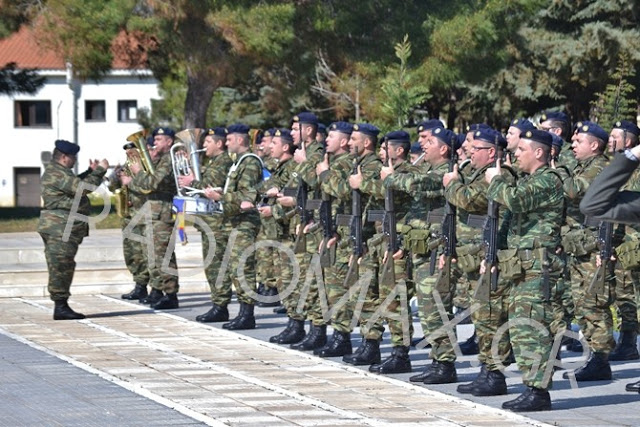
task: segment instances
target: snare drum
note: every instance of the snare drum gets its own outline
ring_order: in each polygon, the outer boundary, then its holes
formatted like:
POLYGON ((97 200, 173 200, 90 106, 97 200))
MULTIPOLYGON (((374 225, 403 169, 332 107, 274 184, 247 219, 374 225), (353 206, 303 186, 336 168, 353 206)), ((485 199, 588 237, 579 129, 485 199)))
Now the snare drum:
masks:
POLYGON ((203 215, 222 214, 222 208, 220 203, 203 197, 175 196, 173 200, 173 205, 177 212, 184 212, 185 214, 198 215, 203 215))

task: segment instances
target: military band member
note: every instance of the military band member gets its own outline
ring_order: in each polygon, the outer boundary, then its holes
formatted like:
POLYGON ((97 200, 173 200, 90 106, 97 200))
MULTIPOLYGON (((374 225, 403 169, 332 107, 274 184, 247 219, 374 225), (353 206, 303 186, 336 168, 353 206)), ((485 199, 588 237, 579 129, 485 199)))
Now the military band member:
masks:
POLYGON ((96 186, 101 183, 109 165, 106 160, 91 162, 89 172, 82 174, 83 178, 74 174, 72 170, 77 161, 77 154, 80 149, 78 145, 65 140, 56 140, 51 162, 46 166, 41 182, 43 205, 37 229, 44 243, 48 272, 48 292, 55 306, 53 316, 53 320, 70 320, 86 318, 83 314, 74 311, 68 304, 70 289, 76 265, 74 258, 82 241, 89 233, 89 222, 73 220, 67 237, 67 228, 69 217, 73 210, 77 209, 76 214, 89 215, 90 205, 87 195, 88 190, 83 191, 78 206, 74 206, 79 188, 83 182, 96 186))

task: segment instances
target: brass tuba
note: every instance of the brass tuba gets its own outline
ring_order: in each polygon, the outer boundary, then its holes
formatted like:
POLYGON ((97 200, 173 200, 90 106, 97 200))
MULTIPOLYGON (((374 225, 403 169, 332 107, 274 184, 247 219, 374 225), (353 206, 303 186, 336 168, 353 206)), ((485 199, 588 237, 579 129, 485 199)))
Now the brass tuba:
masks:
POLYGON ((153 163, 151 159, 147 145, 148 130, 142 130, 128 136, 126 140, 133 143, 136 147, 138 154, 137 158, 130 157, 128 160, 132 163, 140 162, 142 167, 146 173, 153 175, 155 171, 153 163))
POLYGON ((178 177, 188 175, 193 172, 195 180, 201 181, 200 162, 200 153, 206 150, 202 148, 206 130, 199 128, 181 130, 175 134, 176 141, 172 146, 170 151, 176 186, 178 194, 183 194, 178 181, 178 177))

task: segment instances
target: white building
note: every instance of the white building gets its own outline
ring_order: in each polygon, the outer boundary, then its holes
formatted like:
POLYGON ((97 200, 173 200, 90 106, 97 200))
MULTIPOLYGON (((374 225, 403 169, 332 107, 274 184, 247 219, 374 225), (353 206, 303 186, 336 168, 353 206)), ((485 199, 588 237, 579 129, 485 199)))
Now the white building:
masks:
POLYGON ((73 80, 70 68, 56 52, 43 50, 36 42, 31 31, 24 26, 20 31, 5 39, 0 40, 0 67, 14 61, 19 68, 32 68, 47 79, 45 85, 35 94, 0 95, 0 127, 4 143, 3 155, 0 159, 0 207, 27 206, 40 206, 40 177, 44 170, 44 163, 48 161, 56 139, 65 139, 79 144, 81 148, 78 157, 78 172, 86 170, 90 159, 107 158, 110 164, 124 163, 124 153, 122 148, 127 136, 141 129, 136 120, 137 108, 151 108, 152 99, 159 99, 158 84, 149 70, 125 68, 123 61, 115 57, 112 71, 99 83, 73 80), (74 118, 74 108, 77 112, 77 124, 74 118))

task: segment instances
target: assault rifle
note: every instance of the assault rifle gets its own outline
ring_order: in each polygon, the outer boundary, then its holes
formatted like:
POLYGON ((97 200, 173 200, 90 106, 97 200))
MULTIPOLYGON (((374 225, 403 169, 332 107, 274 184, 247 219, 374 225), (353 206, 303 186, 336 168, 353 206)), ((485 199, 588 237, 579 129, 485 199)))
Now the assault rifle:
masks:
MULTIPOLYGON (((474 298, 484 301, 489 301, 491 292, 497 291, 499 270, 498 269, 498 259, 497 254, 498 250, 499 220, 499 204, 493 200, 489 199, 486 219, 483 232, 483 244, 485 251, 485 271, 478 280, 475 293, 474 298)), ((499 159, 498 154, 499 150, 497 136, 494 142, 496 155, 496 166, 499 159)))
MULTIPOLYGON (((457 257, 456 250, 456 207, 447 200, 445 200, 444 217, 442 224, 442 237, 444 245, 443 253, 444 257, 444 266, 440 271, 436 281, 436 290, 441 293, 449 292, 451 281, 451 260, 457 257)), ((454 141, 451 141, 451 155, 449 161, 449 172, 454 171, 454 166, 457 162, 457 154, 454 148, 454 141)), ((432 256, 437 250, 435 247, 432 251, 432 256)))
POLYGON ((294 253, 306 253, 306 236, 304 232, 305 226, 310 222, 311 216, 307 206, 308 190, 308 186, 301 177, 298 177, 298 188, 283 188, 283 196, 295 197, 296 201, 296 210, 291 212, 297 212, 300 216, 300 225, 296 237, 294 245, 294 253))
MULTIPOLYGON (((362 232, 363 228, 362 217, 361 194, 359 190, 353 188, 352 193, 352 210, 351 215, 337 214, 336 221, 336 225, 348 225, 350 229, 349 237, 352 247, 352 259, 344 281, 344 287, 349 288, 359 279, 359 268, 358 261, 364 253, 364 246, 362 232)), ((357 174, 358 160, 356 156, 353 162, 353 166, 352 175, 357 174)))
POLYGON ((602 221, 599 226, 597 243, 601 260, 600 266, 597 268, 588 288, 587 292, 592 295, 597 294, 603 294, 607 277, 614 274, 615 263, 610 260, 613 253, 612 241, 613 235, 613 223, 604 221, 602 221))
MULTIPOLYGON (((330 195, 323 191, 321 194, 321 199, 312 199, 307 201, 307 208, 310 210, 318 210, 319 212, 320 222, 323 228, 323 238, 321 242, 319 250, 320 258, 320 265, 323 267, 330 267, 335 263, 336 253, 336 245, 330 248, 327 245, 330 239, 334 238, 334 232, 335 228, 332 213, 332 199, 330 195)), ((324 151, 324 156, 327 157, 326 146, 325 144, 324 151)))

